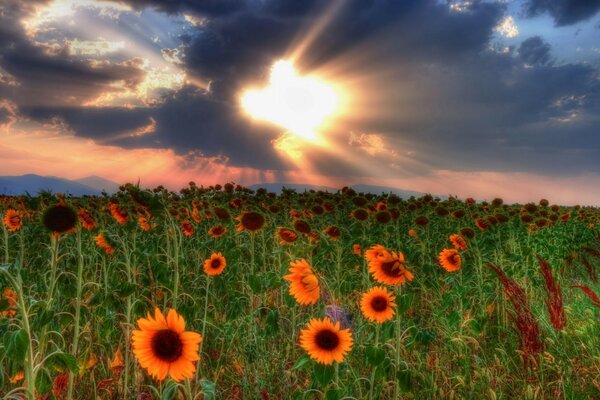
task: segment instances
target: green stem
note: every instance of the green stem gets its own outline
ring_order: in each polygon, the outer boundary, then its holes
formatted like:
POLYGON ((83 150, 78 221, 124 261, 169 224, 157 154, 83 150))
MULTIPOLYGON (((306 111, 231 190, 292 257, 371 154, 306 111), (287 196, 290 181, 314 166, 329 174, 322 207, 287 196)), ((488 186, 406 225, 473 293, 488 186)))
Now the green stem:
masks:
MULTIPOLYGON (((369 393, 369 400, 373 400, 373 395, 375 383, 375 381, 377 366, 375 366, 372 371, 371 375, 369 393)), ((380 329, 380 325, 378 322, 376 325, 376 331, 375 346, 377 349, 379 345, 380 329)))
POLYGON ((8 264, 9 262, 9 239, 8 230, 5 224, 3 222, 2 225, 3 229, 4 245, 4 251, 5 255, 4 258, 4 263, 8 264))
MULTIPOLYGON (((204 308, 204 313, 203 317, 201 334, 202 340, 199 346, 199 353, 201 357, 202 355, 203 344, 205 340, 205 333, 207 314, 208 309, 209 289, 211 279, 209 275, 206 275, 206 288, 204 308)), ((196 371, 196 379, 198 379, 199 375, 200 364, 201 360, 199 360, 196 371)))
MULTIPOLYGON (((398 377, 399 375, 400 363, 401 341, 402 337, 401 328, 401 317, 400 312, 397 312, 396 319, 395 331, 396 335, 396 346, 395 369, 395 376, 396 376, 394 392, 394 399, 399 399, 399 390, 400 390, 398 377)), ((396 297, 397 301, 400 301, 401 293, 401 287, 399 286, 396 292, 396 297)))
MULTIPOLYGON (((72 342, 71 354, 77 359, 77 354, 80 330, 80 319, 81 305, 82 291, 83 269, 84 264, 82 250, 81 227, 77 227, 77 260, 78 264, 77 281, 76 306, 75 311, 73 344, 72 342)), ((67 400, 72 400, 73 398, 74 380, 75 376, 74 372, 70 372, 69 377, 68 391, 67 400)))

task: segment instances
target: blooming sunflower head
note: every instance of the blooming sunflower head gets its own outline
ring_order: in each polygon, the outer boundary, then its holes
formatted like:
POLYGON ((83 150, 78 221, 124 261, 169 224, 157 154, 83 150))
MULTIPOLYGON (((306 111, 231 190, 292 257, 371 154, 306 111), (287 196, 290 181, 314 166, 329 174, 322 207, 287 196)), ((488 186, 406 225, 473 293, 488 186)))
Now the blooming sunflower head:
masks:
POLYGON ((373 322, 383 323, 384 322, 392 319, 395 313, 394 308, 397 305, 393 302, 395 298, 385 287, 374 287, 362 295, 361 303, 360 305, 362 313, 365 318, 373 322))
POLYGON ((239 223, 237 226, 237 231, 241 231, 246 230, 253 232, 257 231, 261 229, 265 222, 265 218, 262 214, 255 212, 247 211, 235 218, 239 223))
POLYGON ((10 288, 6 288, 2 293, 2 297, 7 301, 8 305, 8 309, 2 311, 1 314, 4 317, 13 317, 17 314, 15 309, 17 302, 17 296, 15 292, 10 288))
POLYGON ((349 329, 340 329, 340 322, 333 323, 328 317, 321 319, 311 319, 305 328, 300 331, 300 345, 307 353, 309 357, 321 364, 330 365, 334 362, 343 362, 345 356, 351 350, 353 343, 352 335, 349 329))
POLYGON ((216 238, 220 237, 227 232, 227 228, 226 228, 221 225, 211 227, 208 231, 208 233, 212 238, 216 238))
POLYGON ((79 208, 78 215, 81 224, 82 224, 83 228, 89 231, 90 230, 94 229, 95 225, 95 221, 94 219, 89 212, 83 208, 79 208))
POLYGON ((457 234, 451 234, 449 238, 450 242, 451 242, 455 249, 463 251, 467 249, 468 245, 466 241, 461 235, 457 234))
POLYGON ((63 233, 72 230, 76 225, 78 217, 76 212, 70 207, 63 204, 59 204, 47 208, 43 214, 42 221, 45 227, 53 233, 63 233))
POLYGON ((203 338, 197 332, 185 331, 185 320, 173 309, 169 309, 166 318, 157 307, 153 316, 148 314, 147 318, 142 318, 137 321, 139 329, 133 331, 132 340, 133 353, 142 367, 147 370, 148 374, 160 381, 164 380, 168 376, 178 382, 184 379, 193 377, 196 368, 195 363, 199 358, 199 344, 203 338))
POLYGON ((284 278, 291 283, 290 285, 289 292, 299 304, 305 305, 310 304, 315 304, 320 297, 320 289, 319 280, 308 263, 304 259, 290 262, 290 274, 284 276, 284 278))
POLYGON ((440 264, 440 266, 449 272, 454 272, 460 269, 462 262, 461 257, 456 249, 445 249, 440 252, 438 259, 440 264))
POLYGON ((213 253, 210 258, 204 261, 204 272, 209 275, 220 275, 226 267, 226 260, 224 256, 220 253, 213 253))
POLYGON ((383 284, 394 285, 400 285, 413 279, 413 275, 404 265, 405 261, 403 252, 390 252, 381 245, 376 245, 365 252, 365 257, 368 262, 369 270, 376 281, 383 284))
POLYGON ((276 235, 274 236, 279 238, 279 243, 282 244, 289 244, 294 242, 298 239, 298 235, 293 230, 281 227, 277 229, 276 235))
POLYGON ((7 228, 9 232, 15 232, 19 230, 23 226, 23 222, 22 217, 20 212, 14 209, 10 208, 5 212, 4 219, 4 223, 7 228))

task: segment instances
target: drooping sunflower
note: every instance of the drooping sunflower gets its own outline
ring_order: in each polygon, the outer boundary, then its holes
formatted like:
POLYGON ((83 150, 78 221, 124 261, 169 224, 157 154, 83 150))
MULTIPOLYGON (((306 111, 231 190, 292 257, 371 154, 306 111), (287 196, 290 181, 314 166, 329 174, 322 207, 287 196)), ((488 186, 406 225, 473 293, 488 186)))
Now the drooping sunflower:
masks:
POLYGON ((122 225, 126 223, 128 221, 129 217, 128 212, 117 203, 116 202, 112 202, 109 206, 109 210, 114 219, 120 224, 122 225))
POLYGON ((393 301, 395 300, 395 296, 389 292, 383 287, 374 287, 362 295, 361 304, 361 311, 365 318, 373 322, 383 323, 384 322, 392 319, 395 313, 394 307, 397 305, 393 301))
POLYGON ((193 377, 196 369, 195 363, 199 358, 199 344, 202 340, 201 335, 195 332, 185 330, 185 320, 173 308, 168 311, 166 318, 157 307, 153 318, 149 312, 147 318, 142 318, 137 321, 139 329, 133 331, 132 340, 133 352, 140 365, 153 377, 160 381, 164 380, 168 375, 175 381, 179 382, 184 379, 193 377))
POLYGON ((89 230, 87 231, 94 229, 95 225, 95 221, 94 219, 88 211, 83 208, 79 208, 78 214, 80 222, 84 229, 89 230))
POLYGON ((208 230, 208 234, 213 238, 217 238, 220 237, 227 232, 227 228, 226 228, 221 225, 217 225, 217 226, 212 227, 208 230))
POLYGON ((139 216, 138 219, 138 224, 140 228, 141 229, 146 232, 150 230, 152 228, 147 217, 145 216, 139 216))
POLYGON ((476 218, 475 225, 482 231, 488 230, 489 226, 488 222, 485 219, 479 218, 477 220, 476 218))
POLYGON ((10 208, 5 212, 4 219, 4 223, 7 228, 9 232, 15 232, 21 229, 23 222, 22 217, 20 212, 14 209, 10 208))
POLYGON ((8 303, 8 305, 10 309, 2 311, 2 313, 1 313, 3 317, 14 317, 16 314, 16 310, 14 309, 17 303, 17 296, 15 292, 10 288, 6 288, 3 292, 2 296, 8 303))
POLYGON ((78 216, 76 212, 70 207, 61 203, 47 208, 43 214, 42 221, 45 227, 53 233, 63 233, 73 230, 76 224, 78 216))
POLYGON ((298 235, 293 230, 285 228, 279 227, 275 235, 274 236, 279 238, 279 244, 289 244, 293 243, 298 239, 298 235))
POLYGON ((284 279, 290 282, 289 292, 299 304, 305 305, 310 304, 315 304, 320 297, 320 287, 318 279, 312 270, 311 266, 307 263, 305 259, 290 262, 290 274, 284 276, 284 279))
POLYGON ((413 274, 404 266, 405 260, 403 252, 390 252, 381 245, 376 245, 365 252, 365 257, 368 262, 369 270, 376 281, 383 284, 394 285, 400 285, 413 279, 413 274))
POLYGON ((454 272, 460 269, 462 260, 460 255, 456 249, 445 249, 440 252, 438 259, 440 264, 440 266, 449 272, 454 272))
POLYGON ((209 275, 220 275, 223 271, 226 266, 226 260, 224 256, 220 253, 213 253, 210 258, 204 261, 204 272, 209 275))
POLYGON ((311 231, 311 227, 306 221, 299 219, 294 222, 294 229, 299 232, 308 235, 311 231))
POLYGON ((255 212, 247 211, 235 218, 239 223, 237 226, 237 231, 239 232, 245 230, 247 230, 251 232, 255 232, 261 229, 265 222, 265 218, 262 214, 255 212))
POLYGON ((341 236, 341 232, 339 228, 335 226, 327 226, 323 231, 328 237, 331 240, 335 240, 340 238, 341 236))
POLYGON ((467 241, 460 235, 458 234, 451 234, 449 238, 450 242, 451 242, 455 249, 463 251, 467 249, 468 247, 467 241))
POLYGON ((300 345, 307 353, 309 357, 321 364, 330 365, 334 362, 343 362, 345 356, 352 348, 353 342, 352 335, 349 329, 340 329, 340 322, 333 323, 328 317, 321 319, 311 319, 305 328, 300 331, 300 345))
POLYGON ((107 239, 103 233, 101 233, 94 237, 94 238, 96 245, 101 248, 104 249, 106 254, 109 255, 113 253, 114 249, 110 242, 107 239))

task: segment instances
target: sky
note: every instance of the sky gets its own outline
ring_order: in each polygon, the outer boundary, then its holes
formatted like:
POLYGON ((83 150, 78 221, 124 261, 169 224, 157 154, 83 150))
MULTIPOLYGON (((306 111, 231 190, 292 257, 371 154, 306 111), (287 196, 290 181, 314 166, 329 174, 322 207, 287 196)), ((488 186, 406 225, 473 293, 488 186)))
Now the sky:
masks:
POLYGON ((600 205, 600 0, 443 1, 439 0, 111 0, 0 0, 0 175, 36 174, 74 179, 95 175, 120 183, 140 181, 143 186, 165 185, 175 190, 194 180, 199 186, 233 181, 244 185, 272 182, 302 183, 338 187, 361 183, 446 195, 489 199, 498 196, 515 203, 547 198, 556 203, 600 205))

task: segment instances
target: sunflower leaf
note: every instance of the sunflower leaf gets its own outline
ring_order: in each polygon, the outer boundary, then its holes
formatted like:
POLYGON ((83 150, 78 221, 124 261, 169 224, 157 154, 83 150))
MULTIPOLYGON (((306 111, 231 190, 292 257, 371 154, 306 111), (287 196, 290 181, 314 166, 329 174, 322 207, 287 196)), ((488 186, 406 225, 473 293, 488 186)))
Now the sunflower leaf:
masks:
POLYGON ((214 382, 204 379, 200 381, 200 384, 202 388, 202 393, 204 400, 215 400, 216 386, 214 382))
POLYGON ((329 365, 316 364, 314 370, 314 377, 321 386, 325 386, 331 382, 333 378, 335 370, 333 366, 329 365))
POLYGON ((292 368, 295 370, 299 370, 304 369, 311 360, 309 356, 307 354, 303 354, 297 361, 294 367, 292 368))
POLYGON ((367 360, 371 365, 376 366, 380 365, 384 360, 385 358, 385 352, 382 348, 371 345, 370 345, 366 348, 366 352, 367 360))

